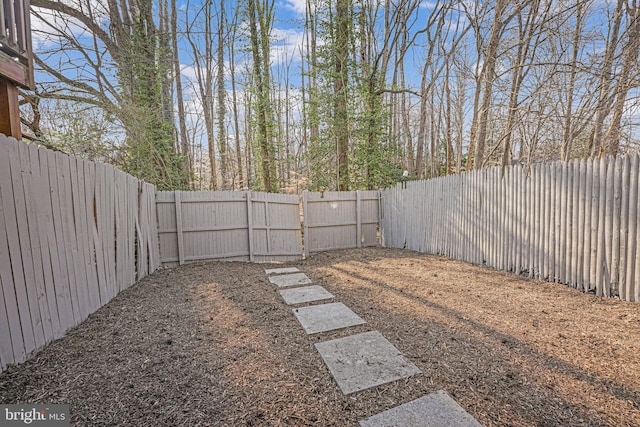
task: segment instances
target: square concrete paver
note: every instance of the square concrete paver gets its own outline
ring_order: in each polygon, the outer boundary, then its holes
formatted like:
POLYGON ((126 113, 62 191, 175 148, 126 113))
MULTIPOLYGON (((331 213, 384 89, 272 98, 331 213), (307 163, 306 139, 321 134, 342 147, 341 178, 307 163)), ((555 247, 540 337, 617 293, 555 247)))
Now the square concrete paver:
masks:
POLYGON ((419 369, 400 353, 400 351, 387 340, 377 331, 373 331, 315 344, 315 345, 332 375, 345 395, 404 378, 420 373, 419 369))
POLYGON ((438 427, 444 426, 451 427, 482 427, 482 425, 470 415, 461 407, 444 391, 438 391, 381 413, 359 422, 361 427, 438 427))
POLYGON ((321 286, 317 285, 309 286, 290 289, 286 289, 279 291, 286 304, 290 305, 324 300, 334 298, 334 296, 321 286))
POLYGON ((346 306, 342 303, 332 303, 299 308, 292 310, 294 314, 308 335, 311 334, 329 331, 357 325, 365 324, 366 322, 346 306))
POLYGON ((296 267, 282 267, 284 268, 266 269, 265 268, 265 272, 267 275, 278 274, 284 274, 300 272, 300 270, 296 267))
POLYGON ((284 287, 302 285, 311 284, 312 282, 306 274, 302 273, 296 273, 292 274, 289 274, 273 276, 269 276, 269 281, 279 287, 284 287))

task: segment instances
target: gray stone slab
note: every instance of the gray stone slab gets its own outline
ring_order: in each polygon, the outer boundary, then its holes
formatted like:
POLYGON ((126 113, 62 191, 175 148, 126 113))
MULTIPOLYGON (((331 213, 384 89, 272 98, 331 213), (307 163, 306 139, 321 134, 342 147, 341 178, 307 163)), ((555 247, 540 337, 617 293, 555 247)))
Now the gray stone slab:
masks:
POLYGON ((317 349, 341 390, 346 395, 417 374, 422 371, 401 354, 399 350, 388 341, 377 331, 373 331, 315 344, 317 349))
POLYGON ((359 422, 361 427, 440 427, 444 426, 451 427, 482 427, 482 425, 470 415, 461 407, 444 391, 438 391, 381 413, 359 422))
POLYGON ((280 290, 279 292, 286 304, 291 305, 324 300, 334 298, 334 296, 321 286, 315 285, 311 286, 280 290))
POLYGON ((269 281, 279 287, 285 287, 301 285, 312 284, 311 280, 303 273, 295 273, 293 274, 289 274, 273 276, 269 277, 269 281))
POLYGON ((365 324, 366 322, 346 306, 342 303, 332 303, 299 308, 292 310, 298 320, 307 334, 312 334, 334 330, 357 325, 365 324))
POLYGON ((276 275, 281 274, 296 273, 301 271, 296 267, 282 267, 284 268, 266 269, 265 268, 265 273, 268 275, 272 275, 272 274, 276 275))

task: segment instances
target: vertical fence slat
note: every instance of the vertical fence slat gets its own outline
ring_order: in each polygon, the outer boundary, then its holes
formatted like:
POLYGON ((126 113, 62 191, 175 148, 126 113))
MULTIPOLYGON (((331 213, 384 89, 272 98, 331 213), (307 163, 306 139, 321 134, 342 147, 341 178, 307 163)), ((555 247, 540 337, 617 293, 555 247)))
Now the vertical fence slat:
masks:
POLYGON ((361 215, 362 217, 361 206, 361 195, 360 191, 356 191, 356 207, 355 205, 356 213, 356 247, 359 248, 362 246, 362 220, 361 215))
POLYGON ((561 255, 561 233, 562 235, 561 219, 564 208, 562 204, 562 171, 560 162, 553 163, 553 170, 554 178, 552 184, 554 188, 554 204, 553 212, 554 224, 553 245, 552 247, 554 260, 553 267, 554 272, 553 276, 555 282, 562 282, 561 265, 562 256, 561 255))
POLYGON ((181 191, 174 191, 175 199, 175 213, 176 221, 177 243, 179 263, 182 266, 185 262, 184 246, 183 229, 182 216, 181 195, 181 191))
POLYGON ((561 192, 560 205, 562 209, 560 223, 560 249, 559 253, 560 259, 560 282, 566 284, 570 283, 568 272, 571 264, 572 254, 567 254, 567 242, 571 242, 571 220, 573 201, 569 195, 569 191, 571 184, 569 171, 573 163, 561 163, 561 192))
MULTIPOLYGON (((16 251, 17 237, 17 222, 13 205, 14 201, 10 173, 8 144, 3 142, 0 146, 0 282, 2 288, 9 332, 10 342, 3 342, 4 349, 3 366, 11 362, 24 360, 26 354, 35 348, 35 340, 31 329, 29 316, 28 312, 20 309, 26 301, 26 295, 24 291, 24 279, 16 251), (13 359, 10 358, 9 348, 12 350, 13 359), (13 272, 17 267, 18 271, 13 272)), ((3 335, 6 340, 6 331, 3 335)))
POLYGON ((53 338, 57 338, 61 336, 63 332, 63 327, 61 323, 61 307, 58 302, 56 284, 58 280, 60 266, 54 236, 53 219, 49 172, 50 167, 48 161, 47 150, 43 148, 36 148, 32 155, 32 163, 31 167, 35 170, 38 167, 39 181, 37 185, 37 204, 39 228, 42 241, 41 248, 41 253, 45 278, 45 285, 52 325, 53 338), (38 158, 38 162, 33 161, 34 158, 38 158))
POLYGON ((638 205, 640 201, 639 193, 640 189, 640 185, 638 181, 640 180, 640 156, 636 154, 632 157, 630 182, 631 186, 629 193, 629 230, 627 246, 627 270, 626 301, 639 301, 638 292, 640 289, 640 280, 638 280, 638 275, 640 271, 640 267, 638 264, 640 257, 637 250, 637 245, 640 240, 640 222, 638 216, 640 212, 638 205))
POLYGON ((69 179, 70 177, 69 199, 71 210, 68 219, 69 228, 72 230, 71 236, 72 242, 72 250, 74 262, 74 272, 76 276, 76 286, 78 298, 79 310, 81 316, 80 321, 86 319, 91 312, 85 257, 86 255, 83 249, 84 243, 84 237, 81 224, 81 205, 79 188, 83 178, 78 179, 78 174, 77 159, 68 156, 70 170, 69 179))
POLYGON ((629 221, 628 211, 629 213, 630 187, 630 157, 625 155, 622 159, 621 191, 620 220, 620 251, 618 269, 619 267, 619 277, 618 286, 620 298, 627 299, 627 283, 626 279, 627 257, 629 221))
POLYGON ((37 206, 39 196, 35 193, 39 190, 39 164, 36 147, 32 145, 20 144, 20 154, 22 181, 25 199, 26 215, 27 227, 29 235, 29 243, 31 251, 29 255, 33 269, 33 278, 34 282, 32 285, 35 291, 36 295, 37 306, 42 324, 44 342, 50 342, 53 338, 53 329, 45 285, 45 276, 41 249, 43 245, 41 232, 39 226, 39 218, 37 206))
POLYGON ((247 214, 248 234, 248 238, 249 258, 252 263, 255 259, 254 253, 253 234, 253 213, 252 200, 252 196, 251 192, 246 193, 247 214))
POLYGON ((25 289, 26 304, 21 306, 30 316, 30 324, 23 322, 23 331, 28 328, 32 329, 36 349, 45 343, 43 324, 38 302, 38 292, 36 288, 36 277, 33 264, 33 257, 31 253, 31 243, 28 230, 27 199, 30 195, 24 191, 21 167, 20 152, 21 143, 16 142, 10 146, 9 155, 11 175, 11 182, 13 186, 13 194, 17 227, 17 236, 15 254, 19 254, 20 264, 14 266, 14 274, 18 273, 16 269, 21 269, 20 275, 23 276, 24 283, 20 284, 25 289))
POLYGON ((611 250, 610 265, 612 289, 612 296, 619 296, 620 271, 619 264, 621 248, 621 222, 622 190, 623 192, 622 181, 622 170, 625 156, 614 159, 615 167, 614 165, 613 179, 614 193, 612 211, 612 221, 611 228, 613 235, 611 241, 611 250))
POLYGON ((583 162, 573 161, 568 169, 568 174, 570 177, 570 186, 566 189, 572 193, 567 197, 571 202, 571 210, 568 214, 568 221, 571 226, 570 232, 567 237, 565 256, 572 261, 568 265, 569 270, 565 273, 572 286, 581 290, 583 281, 582 276, 582 262, 583 244, 584 216, 579 214, 584 210, 585 202, 585 191, 582 170, 583 162))
POLYGON ((604 229, 601 235, 603 240, 602 245, 603 254, 601 255, 602 263, 604 286, 604 295, 610 298, 613 284, 615 287, 615 279, 613 279, 612 262, 611 262, 613 254, 611 245, 613 241, 613 212, 615 191, 614 188, 614 183, 615 161, 613 157, 609 157, 607 161, 606 172, 606 199, 604 209, 604 229))

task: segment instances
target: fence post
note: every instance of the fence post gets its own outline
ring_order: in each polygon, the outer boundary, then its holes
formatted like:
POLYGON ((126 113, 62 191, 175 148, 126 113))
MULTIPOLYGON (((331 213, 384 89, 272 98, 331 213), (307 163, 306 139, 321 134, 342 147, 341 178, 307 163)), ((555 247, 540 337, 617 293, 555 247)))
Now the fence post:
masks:
POLYGON ((182 265, 185 263, 184 255, 183 238, 182 210, 181 207, 181 198, 180 196, 181 192, 176 190, 174 193, 175 204, 176 216, 176 222, 177 238, 178 250, 179 264, 182 265))
POLYGON ((361 194, 359 190, 356 190, 356 238, 357 242, 356 243, 356 247, 359 248, 362 246, 361 239, 362 241, 361 220, 361 194))
POLYGON ((250 262, 254 262, 253 239, 253 220, 252 215, 253 217, 252 209, 251 192, 246 192, 247 208, 247 216, 248 232, 248 236, 249 256, 250 262))
POLYGON ((308 226, 309 219, 308 218, 308 207, 307 205, 308 191, 304 190, 302 194, 303 219, 303 257, 304 259, 308 258, 309 253, 308 226))
POLYGON ((377 218, 378 222, 378 233, 379 239, 378 243, 383 247, 386 247, 385 242, 383 226, 382 222, 384 218, 383 205, 383 199, 382 190, 378 190, 377 195, 378 214, 377 218))

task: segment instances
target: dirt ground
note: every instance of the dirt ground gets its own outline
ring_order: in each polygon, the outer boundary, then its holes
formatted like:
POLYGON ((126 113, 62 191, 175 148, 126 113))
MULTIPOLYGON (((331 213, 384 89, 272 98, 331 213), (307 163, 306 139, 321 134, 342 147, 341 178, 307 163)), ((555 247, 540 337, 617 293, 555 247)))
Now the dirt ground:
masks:
POLYGON ((323 253, 293 264, 368 322, 364 325, 307 337, 264 273, 265 268, 280 267, 284 264, 202 263, 161 270, 120 295, 63 338, 50 344, 26 363, 8 368, 0 377, 0 403, 69 403, 74 425, 198 426, 279 426, 288 425, 355 426, 359 420, 442 388, 484 426, 640 426, 640 304, 586 295, 560 285, 549 284, 442 258, 397 250, 376 248, 323 253), (421 370, 423 374, 344 397, 312 344, 369 330, 378 330, 421 370))

